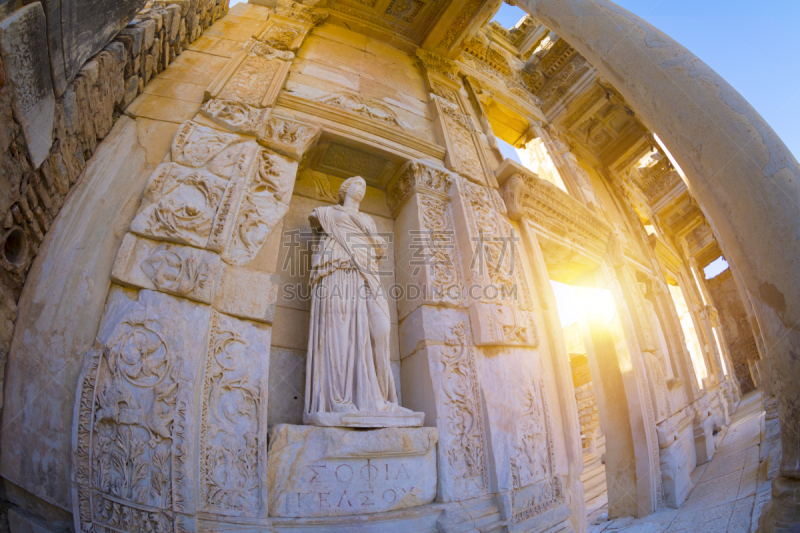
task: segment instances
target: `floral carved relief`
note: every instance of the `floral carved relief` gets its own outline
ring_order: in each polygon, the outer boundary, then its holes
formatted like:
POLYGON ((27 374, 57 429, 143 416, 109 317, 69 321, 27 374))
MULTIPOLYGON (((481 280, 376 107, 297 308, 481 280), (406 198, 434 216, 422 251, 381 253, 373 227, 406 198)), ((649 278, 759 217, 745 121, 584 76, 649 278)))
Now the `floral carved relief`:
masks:
POLYGON ((453 499, 461 500, 485 494, 489 489, 487 458, 484 428, 484 417, 481 402, 481 396, 473 350, 469 345, 468 329, 464 322, 460 322, 448 328, 445 338, 445 347, 439 350, 439 355, 443 408, 441 433, 448 436, 447 440, 440 441, 441 450, 440 455, 444 457, 448 464, 448 471, 454 478, 452 483, 453 499))
POLYGON ((200 305, 155 292, 143 290, 134 298, 112 289, 104 323, 94 347, 86 356, 79 392, 79 405, 76 422, 75 479, 77 486, 79 520, 84 531, 103 531, 107 528, 134 533, 145 523, 156 531, 173 531, 174 511, 184 512, 193 506, 193 497, 187 470, 187 457, 191 452, 191 419, 187 401, 199 374, 196 362, 185 357, 191 343, 179 338, 188 333, 187 323, 202 324, 209 313, 200 305))
POLYGON ((258 444, 265 445, 262 433, 265 421, 263 380, 264 372, 259 362, 259 356, 234 323, 234 319, 215 313, 212 318, 204 388, 201 456, 201 500, 207 510, 221 513, 252 516, 259 514, 262 507, 262 474, 264 458, 258 444))
POLYGON ((459 296, 461 292, 461 283, 458 265, 458 258, 453 237, 453 226, 448 204, 438 199, 424 194, 419 196, 422 227, 427 234, 425 239, 428 249, 426 264, 433 295, 435 299, 453 304, 459 303, 459 296))
POLYGON ((263 148, 258 158, 251 180, 245 187, 233 234, 223 256, 231 264, 242 264, 253 258, 287 211, 296 175, 297 163, 263 148))

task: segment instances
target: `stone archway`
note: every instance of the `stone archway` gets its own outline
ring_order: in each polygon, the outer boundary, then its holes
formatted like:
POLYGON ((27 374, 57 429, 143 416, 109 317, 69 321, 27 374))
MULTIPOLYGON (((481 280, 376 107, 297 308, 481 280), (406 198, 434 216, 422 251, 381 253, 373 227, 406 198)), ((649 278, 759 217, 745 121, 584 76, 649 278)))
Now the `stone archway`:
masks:
POLYGON ((799 375, 800 363, 795 355, 800 349, 800 272, 797 268, 798 245, 795 236, 786 238, 787 227, 794 234, 800 220, 800 165, 777 135, 740 94, 703 62, 664 33, 612 2, 593 0, 521 0, 518 5, 568 41, 619 90, 649 128, 658 134, 685 173, 690 193, 700 201, 728 260, 740 271, 742 284, 748 288, 765 344, 773 379, 772 392, 778 396, 783 453, 780 475, 773 481, 773 507, 767 520, 771 528, 787 527, 800 521, 795 495, 800 488, 800 417, 800 392, 790 383, 776 377, 799 375))

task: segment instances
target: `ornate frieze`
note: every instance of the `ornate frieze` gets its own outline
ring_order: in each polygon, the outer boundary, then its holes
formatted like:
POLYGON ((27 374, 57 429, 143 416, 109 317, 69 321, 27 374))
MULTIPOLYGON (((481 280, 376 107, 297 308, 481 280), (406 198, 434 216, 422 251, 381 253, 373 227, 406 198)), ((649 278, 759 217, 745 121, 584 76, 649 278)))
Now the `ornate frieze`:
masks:
MULTIPOLYGON (((611 228, 579 201, 574 199, 554 185, 537 177, 520 166, 511 176, 506 178, 500 192, 508 209, 510 219, 526 217, 544 230, 578 243, 584 248, 593 251, 599 258, 604 254, 611 234, 611 228)), ((503 169, 498 169, 499 176, 503 169)))
POLYGON ((390 107, 367 95, 345 92, 341 92, 322 96, 317 99, 318 103, 340 108, 350 113, 356 114, 368 119, 384 123, 391 126, 403 129, 410 129, 412 128, 398 117, 398 116, 390 107))

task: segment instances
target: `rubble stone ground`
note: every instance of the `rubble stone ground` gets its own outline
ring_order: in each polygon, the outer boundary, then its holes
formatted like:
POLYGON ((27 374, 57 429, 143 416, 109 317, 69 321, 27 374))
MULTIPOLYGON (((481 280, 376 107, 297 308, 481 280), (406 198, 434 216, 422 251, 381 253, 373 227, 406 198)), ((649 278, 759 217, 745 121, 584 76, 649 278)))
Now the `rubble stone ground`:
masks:
POLYGON ((694 486, 686 500, 679 509, 666 508, 640 520, 627 517, 606 521, 607 505, 598 508, 594 506, 589 507, 589 533, 596 533, 616 531, 656 533, 660 531, 668 533, 739 533, 756 532, 763 505, 770 497, 772 475, 777 468, 779 453, 774 453, 778 443, 769 437, 769 432, 765 430, 765 420, 760 391, 755 391, 743 397, 728 429, 719 435, 722 440, 711 462, 698 466, 692 474, 694 486))

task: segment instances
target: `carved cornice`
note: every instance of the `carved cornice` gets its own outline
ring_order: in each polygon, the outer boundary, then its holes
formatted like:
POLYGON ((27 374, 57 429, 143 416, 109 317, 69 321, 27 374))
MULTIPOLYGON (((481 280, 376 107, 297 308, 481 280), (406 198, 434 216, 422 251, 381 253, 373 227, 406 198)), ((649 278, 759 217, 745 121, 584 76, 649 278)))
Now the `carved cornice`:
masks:
POLYGON ((311 24, 315 26, 321 23, 327 18, 329 14, 327 10, 310 7, 287 0, 280 0, 276 10, 276 14, 281 16, 291 18, 303 22, 311 24))
POLYGON ((552 232, 568 239, 579 245, 590 248, 601 255, 605 252, 612 231, 609 225, 580 202, 550 183, 540 178, 523 167, 511 168, 504 164, 498 170, 498 181, 503 183, 500 192, 507 207, 509 219, 518 220, 524 217, 545 230, 552 232), (503 170, 508 177, 503 176, 503 170))
POLYGON ((428 70, 433 71, 449 79, 456 81, 458 80, 459 65, 456 63, 439 55, 420 48, 416 53, 421 65, 428 70))
POLYGON ((492 94, 493 97, 524 115, 530 115, 539 120, 544 120, 544 116, 539 108, 541 101, 515 76, 505 76, 468 53, 460 57, 459 63, 464 73, 478 81, 482 89, 492 94))
POLYGON ((400 153, 411 159, 422 158, 429 158, 437 160, 444 159, 445 149, 439 145, 426 141, 411 133, 400 128, 386 127, 386 124, 345 110, 339 107, 331 106, 296 96, 283 92, 278 98, 276 105, 302 113, 322 125, 324 130, 349 138, 373 144, 380 138, 393 152, 400 153))

